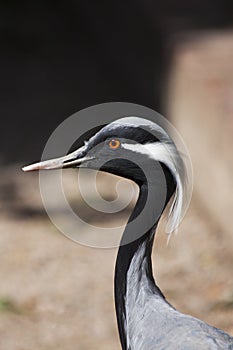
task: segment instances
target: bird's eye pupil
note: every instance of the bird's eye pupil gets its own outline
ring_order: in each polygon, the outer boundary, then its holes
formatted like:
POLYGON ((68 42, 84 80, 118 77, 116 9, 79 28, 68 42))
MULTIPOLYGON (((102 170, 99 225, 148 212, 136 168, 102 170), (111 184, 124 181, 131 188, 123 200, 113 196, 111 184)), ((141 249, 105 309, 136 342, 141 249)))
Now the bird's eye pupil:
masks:
POLYGON ((112 149, 117 149, 120 145, 120 141, 115 139, 112 139, 109 143, 109 147, 112 149))

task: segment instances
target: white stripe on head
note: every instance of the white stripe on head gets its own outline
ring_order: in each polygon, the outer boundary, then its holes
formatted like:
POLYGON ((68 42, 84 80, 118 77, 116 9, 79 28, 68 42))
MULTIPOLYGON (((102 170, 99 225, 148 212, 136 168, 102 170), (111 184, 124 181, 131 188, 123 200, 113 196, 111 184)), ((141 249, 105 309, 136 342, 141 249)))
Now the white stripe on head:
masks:
POLYGON ((186 197, 186 177, 184 165, 182 159, 173 143, 153 142, 155 143, 137 144, 123 143, 122 148, 143 154, 154 160, 161 162, 166 165, 171 172, 175 180, 176 184, 176 190, 170 208, 168 216, 167 233, 172 233, 176 231, 182 218, 182 214, 184 206, 184 202, 186 197))

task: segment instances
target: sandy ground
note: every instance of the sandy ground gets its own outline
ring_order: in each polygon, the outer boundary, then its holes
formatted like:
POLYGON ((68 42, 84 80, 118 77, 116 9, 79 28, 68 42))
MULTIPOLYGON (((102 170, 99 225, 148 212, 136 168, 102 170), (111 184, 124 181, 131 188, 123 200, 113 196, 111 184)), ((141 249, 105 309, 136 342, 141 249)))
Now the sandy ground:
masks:
MULTIPOLYGON (((113 299, 113 273, 116 254, 116 249, 97 249, 81 246, 68 239, 60 233, 49 220, 41 202, 37 174, 24 174, 16 167, 2 169, 0 184, 0 244, 1 256, 0 279, 0 349, 9 350, 40 350, 109 349, 114 350, 120 348, 117 333, 113 299)), ((233 259, 233 244, 219 228, 214 220, 205 210, 198 199, 194 197, 191 205, 177 235, 166 245, 167 237, 162 231, 158 234, 153 255, 154 268, 158 283, 170 302, 180 310, 198 317, 233 334, 233 281, 232 277, 233 259)), ((104 187, 107 192, 112 190, 112 180, 104 177, 104 187)), ((74 176, 72 171, 67 181, 74 182, 74 176)), ((112 222, 116 223, 118 219, 114 218, 112 222)), ((111 220, 106 224, 111 226, 111 220)))

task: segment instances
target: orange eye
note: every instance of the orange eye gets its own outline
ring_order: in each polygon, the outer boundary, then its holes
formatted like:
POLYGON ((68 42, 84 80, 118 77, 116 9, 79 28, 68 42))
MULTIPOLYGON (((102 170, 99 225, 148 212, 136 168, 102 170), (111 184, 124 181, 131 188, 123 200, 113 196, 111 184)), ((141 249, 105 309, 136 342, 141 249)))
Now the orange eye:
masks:
POLYGON ((121 144, 119 140, 113 139, 108 143, 110 144, 108 144, 111 149, 115 149, 119 148, 121 144))

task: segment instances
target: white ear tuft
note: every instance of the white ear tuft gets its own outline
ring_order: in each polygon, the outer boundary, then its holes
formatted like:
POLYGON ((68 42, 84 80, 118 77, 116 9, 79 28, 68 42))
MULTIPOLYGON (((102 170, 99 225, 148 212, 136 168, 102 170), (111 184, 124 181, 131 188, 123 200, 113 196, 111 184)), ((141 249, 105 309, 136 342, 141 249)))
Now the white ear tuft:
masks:
POLYGON ((185 163, 182 158, 182 154, 178 151, 175 145, 171 142, 156 142, 156 143, 144 145, 146 146, 150 152, 152 158, 156 160, 161 162, 165 164, 171 172, 174 178, 176 184, 176 188, 175 193, 172 199, 168 215, 168 221, 166 231, 169 234, 176 232, 181 221, 188 203, 187 204, 188 178, 188 174, 185 167, 185 163))
POLYGON ((120 123, 129 126, 139 127, 148 131, 160 141, 144 144, 124 144, 124 147, 143 154, 147 154, 151 158, 165 164, 171 172, 174 178, 176 185, 175 193, 171 201, 168 217, 168 221, 166 231, 169 234, 176 232, 181 221, 187 209, 191 199, 193 182, 193 176, 191 160, 187 149, 182 138, 173 126, 167 121, 162 123, 163 127, 151 120, 139 117, 131 116, 116 121, 116 123, 120 123))
POLYGON ((172 174, 176 184, 176 188, 174 196, 172 198, 168 215, 168 221, 166 231, 169 234, 176 232, 186 210, 190 200, 191 195, 188 178, 188 173, 186 170, 185 163, 182 157, 183 156, 177 149, 175 145, 167 135, 168 142, 157 142, 144 144, 123 144, 122 147, 129 150, 135 151, 142 154, 146 155, 150 158, 165 164, 172 174))

